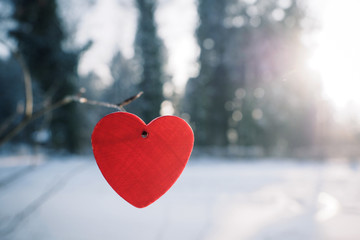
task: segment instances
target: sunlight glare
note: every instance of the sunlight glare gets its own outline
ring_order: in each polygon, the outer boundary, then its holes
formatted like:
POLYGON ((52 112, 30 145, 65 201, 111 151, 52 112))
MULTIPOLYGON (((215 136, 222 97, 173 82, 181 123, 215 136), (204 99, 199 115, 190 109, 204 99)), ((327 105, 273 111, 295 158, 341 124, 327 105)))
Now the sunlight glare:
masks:
POLYGON ((359 64, 360 50, 360 31, 358 25, 360 21, 360 16, 357 9, 360 9, 360 1, 354 0, 350 0, 338 1, 332 0, 326 2, 326 6, 322 6, 320 11, 322 28, 316 36, 317 47, 312 57, 309 62, 309 65, 320 74, 323 82, 324 97, 329 100, 337 107, 344 107, 350 103, 360 103, 360 96, 359 92, 360 86, 360 68, 359 64))

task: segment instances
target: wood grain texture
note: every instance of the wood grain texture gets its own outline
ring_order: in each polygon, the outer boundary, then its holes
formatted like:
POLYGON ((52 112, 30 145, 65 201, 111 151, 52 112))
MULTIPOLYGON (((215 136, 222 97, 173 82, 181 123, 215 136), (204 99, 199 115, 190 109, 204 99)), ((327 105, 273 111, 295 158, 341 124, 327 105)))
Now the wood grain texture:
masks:
POLYGON ((179 177, 186 165, 190 156, 194 142, 194 136, 191 127, 181 118, 174 116, 165 116, 157 118, 148 124, 145 124, 140 118, 133 114, 124 112, 117 112, 108 115, 101 119, 95 127, 92 136, 92 145, 95 158, 100 170, 109 184, 121 197, 134 206, 140 208, 146 207, 158 199, 167 192, 179 177))

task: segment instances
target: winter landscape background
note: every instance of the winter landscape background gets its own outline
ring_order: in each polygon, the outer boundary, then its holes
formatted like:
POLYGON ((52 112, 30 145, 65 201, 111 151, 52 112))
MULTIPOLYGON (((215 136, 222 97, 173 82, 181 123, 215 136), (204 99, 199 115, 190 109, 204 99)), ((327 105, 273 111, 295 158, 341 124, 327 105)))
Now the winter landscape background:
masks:
POLYGON ((358 60, 360 54, 359 3, 355 0, 132 0, 0 0, 0 239, 283 239, 334 239, 351 240, 360 238, 360 174, 359 170, 360 144, 360 71, 358 60), (195 136, 194 151, 183 173, 173 187, 160 199, 145 209, 134 208, 117 195, 104 180, 93 157, 90 137, 95 124, 107 114, 119 110, 133 112, 147 122, 161 115, 179 115, 191 125, 195 136), (116 105, 142 91, 142 95, 123 108, 116 105))
POLYGON ((354 240, 360 236, 359 222, 360 218, 359 162, 349 162, 344 159, 322 162, 291 160, 287 159, 247 160, 227 159, 206 157, 192 158, 179 179, 169 191, 155 203, 144 209, 137 209, 126 202, 115 193, 103 178, 92 157, 53 157, 39 156, 3 157, 0 166, 1 207, 0 218, 2 239, 165 239, 257 239, 288 239, 293 240, 314 239, 343 239, 354 240))

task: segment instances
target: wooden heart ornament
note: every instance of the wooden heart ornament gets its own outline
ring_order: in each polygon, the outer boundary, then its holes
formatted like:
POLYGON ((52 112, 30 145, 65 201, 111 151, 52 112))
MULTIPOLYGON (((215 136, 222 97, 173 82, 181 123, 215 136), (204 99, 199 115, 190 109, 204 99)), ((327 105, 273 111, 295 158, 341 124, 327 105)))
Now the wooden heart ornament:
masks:
POLYGON ((133 114, 125 112, 117 112, 108 115, 101 119, 96 125, 92 134, 92 145, 95 158, 100 170, 109 184, 121 197, 134 206, 140 208, 146 207, 155 201, 168 191, 178 178, 187 164, 189 158, 193 147, 194 137, 191 127, 181 118, 173 116, 164 116, 156 118, 147 125, 140 118, 133 114))

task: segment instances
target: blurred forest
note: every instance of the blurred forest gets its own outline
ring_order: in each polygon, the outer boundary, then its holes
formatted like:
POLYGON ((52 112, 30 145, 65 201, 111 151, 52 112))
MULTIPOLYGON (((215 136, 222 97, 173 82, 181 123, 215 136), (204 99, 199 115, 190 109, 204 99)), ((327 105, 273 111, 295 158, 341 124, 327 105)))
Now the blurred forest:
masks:
MULTIPOLYGON (((339 154, 358 154, 357 146, 360 140, 360 134, 344 125, 337 124, 332 115, 331 105, 321 98, 321 80, 318 74, 310 70, 306 63, 310 52, 302 40, 303 33, 316 27, 316 22, 307 14, 305 1, 293 0, 197 0, 198 25, 195 34, 200 52, 198 60, 199 66, 198 75, 189 79, 183 92, 168 90, 173 88, 172 77, 165 69, 168 53, 163 41, 158 34, 156 19, 156 9, 160 3, 154 0, 135 0, 132 4, 137 8, 137 27, 132 58, 125 58, 120 51, 115 53, 109 65, 112 82, 106 86, 99 75, 94 72, 82 77, 78 72, 78 62, 92 46, 91 41, 79 47, 71 43, 77 28, 65 27, 64 20, 58 9, 59 0, 0 0, 0 44, 2 48, 13 48, 22 55, 31 75, 34 98, 34 108, 37 109, 70 95, 76 95, 82 87, 87 91, 83 94, 89 99, 117 103, 143 90, 144 95, 129 105, 126 110, 136 114, 148 122, 170 108, 170 112, 182 117, 190 123, 195 133, 195 143, 198 150, 214 154, 218 153, 239 156, 271 156, 322 157, 339 154)), ((22 144, 49 149, 64 150, 71 152, 85 152, 91 150, 90 137, 94 126, 103 116, 113 110, 76 103, 72 103, 47 114, 34 121, 1 149, 22 144)), ((0 59, 0 139, 4 137, 9 129, 22 121, 25 104, 23 70, 14 56, 10 54, 0 59)), ((117 23, 119 29, 127 23, 117 23)), ((89 0, 87 4, 94 4, 95 0, 89 0)))

